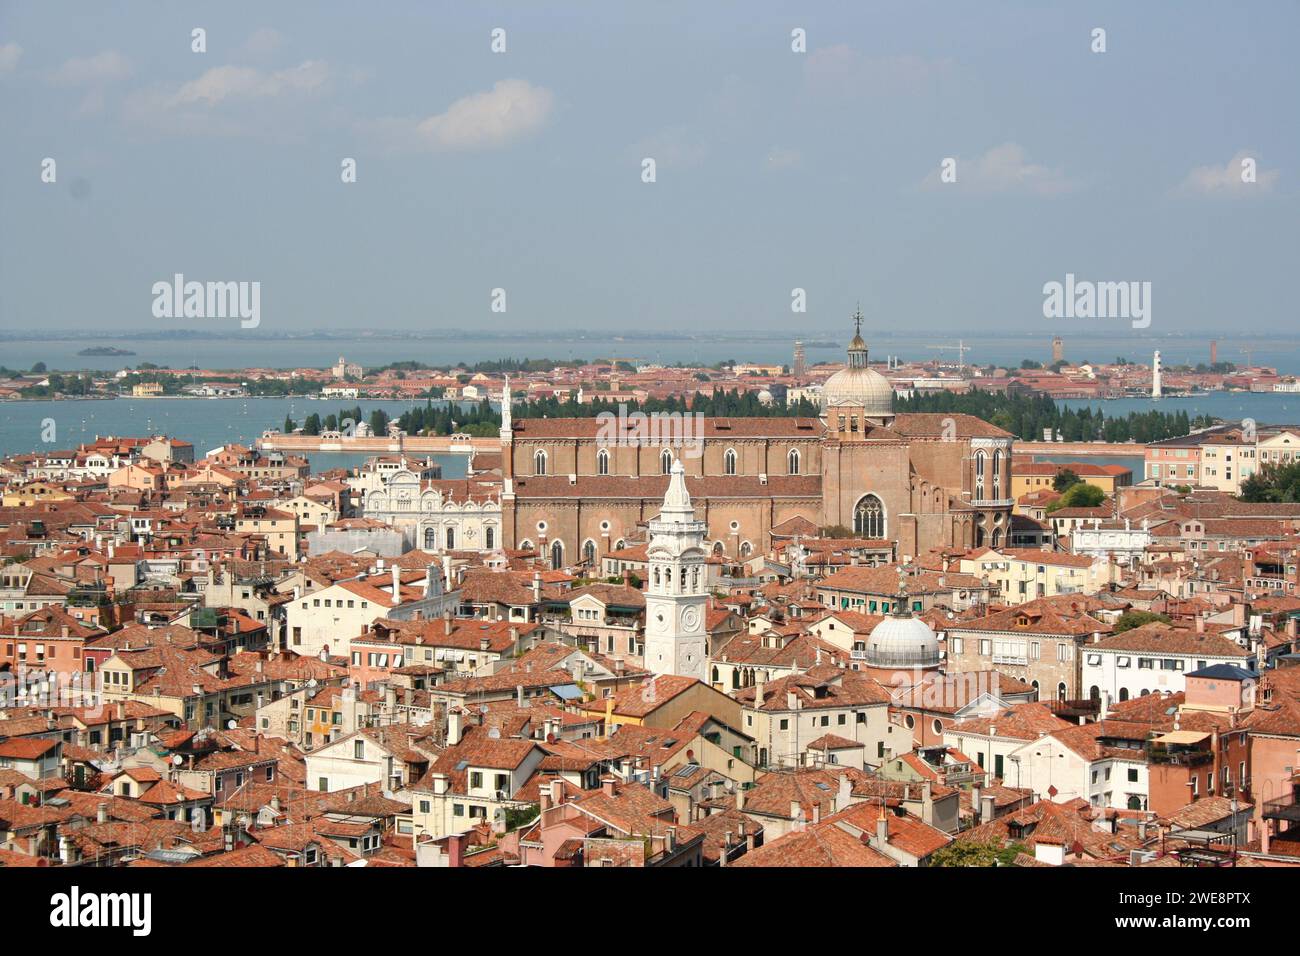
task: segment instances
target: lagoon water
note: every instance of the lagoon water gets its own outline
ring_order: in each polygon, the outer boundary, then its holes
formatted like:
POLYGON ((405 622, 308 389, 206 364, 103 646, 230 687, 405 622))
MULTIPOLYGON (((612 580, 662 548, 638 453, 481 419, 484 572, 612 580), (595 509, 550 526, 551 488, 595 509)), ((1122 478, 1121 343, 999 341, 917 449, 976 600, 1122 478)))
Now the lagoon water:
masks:
MULTIPOLYGON (((322 417, 359 404, 366 416, 379 407, 395 418, 418 402, 286 399, 276 398, 216 399, 145 399, 121 398, 109 400, 71 400, 0 402, 0 456, 42 450, 69 449, 98 436, 138 436, 160 432, 194 443, 196 459, 210 450, 231 442, 250 445, 267 429, 281 429, 286 414, 299 424, 313 412, 322 417), (51 443, 41 442, 45 420, 53 419, 56 439, 51 443)), ((330 453, 309 455, 314 471, 360 465, 368 455, 330 453)), ((466 455, 436 455, 446 478, 465 477, 467 465, 466 455)))
MULTIPOLYGON (((328 367, 340 356, 373 368, 401 359, 443 365, 528 357, 560 360, 614 358, 653 363, 712 363, 728 360, 790 364, 794 335, 805 338, 809 363, 844 361, 845 328, 801 325, 787 337, 760 330, 748 335, 678 336, 623 338, 615 334, 490 337, 468 333, 454 337, 397 339, 379 334, 347 337, 286 339, 262 337, 257 333, 210 340, 109 338, 93 339, 13 339, 0 341, 0 365, 23 370, 43 361, 49 369, 114 371, 146 362, 163 367, 221 369, 257 366, 277 368, 328 367), (80 356, 82 348, 111 346, 135 352, 129 356, 80 356)), ((1209 362, 1209 338, 1112 333, 1088 334, 1049 323, 1041 333, 964 338, 966 361, 978 364, 1018 364, 1024 358, 1050 362, 1052 334, 1064 335, 1065 355, 1071 361, 1112 362, 1117 356, 1146 364, 1158 348, 1166 366, 1209 362)), ((956 359, 955 351, 936 351, 934 346, 956 345, 959 335, 943 332, 916 334, 863 328, 874 361, 897 355, 904 360, 956 359)), ((1300 339, 1280 338, 1264 340, 1219 340, 1219 359, 1245 363, 1242 347, 1250 346, 1252 362, 1275 367, 1281 374, 1300 374, 1300 339)))

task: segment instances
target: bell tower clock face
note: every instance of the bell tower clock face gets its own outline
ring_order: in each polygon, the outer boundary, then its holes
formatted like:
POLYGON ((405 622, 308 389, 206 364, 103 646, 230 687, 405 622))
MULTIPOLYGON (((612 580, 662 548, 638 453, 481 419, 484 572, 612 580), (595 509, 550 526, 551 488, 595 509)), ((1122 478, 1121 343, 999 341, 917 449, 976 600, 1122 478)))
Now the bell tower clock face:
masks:
POLYGON ((667 620, 664 612, 661 610, 656 613, 654 620, 654 624, 655 630, 661 632, 665 630, 667 626, 667 620))
POLYGON ((681 614, 681 623, 684 630, 689 631, 693 631, 697 629, 700 621, 698 609, 694 607, 686 607, 681 614))

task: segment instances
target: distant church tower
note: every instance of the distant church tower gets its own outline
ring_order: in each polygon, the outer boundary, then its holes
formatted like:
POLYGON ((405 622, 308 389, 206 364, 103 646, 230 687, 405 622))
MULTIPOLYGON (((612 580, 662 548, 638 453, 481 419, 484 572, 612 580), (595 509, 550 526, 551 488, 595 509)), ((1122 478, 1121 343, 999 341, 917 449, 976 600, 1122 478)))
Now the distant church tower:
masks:
POLYGON ((797 379, 801 380, 806 374, 806 359, 804 345, 802 341, 796 340, 794 344, 793 356, 792 375, 797 379))
POLYGON ((707 634, 705 620, 708 598, 705 582, 705 558, 704 540, 707 524, 697 520, 684 477, 684 468, 679 458, 673 462, 669 484, 660 514, 649 522, 648 579, 645 600, 646 608, 645 667, 657 676, 668 674, 695 678, 707 683, 707 634))
POLYGON ((1152 388, 1151 395, 1152 399, 1158 399, 1162 398, 1162 374, 1161 355, 1159 351, 1155 351, 1153 356, 1152 371, 1152 388))
POLYGON ((1054 336, 1052 343, 1052 361, 1054 364, 1064 361, 1064 347, 1062 338, 1059 336, 1054 336))
POLYGON ((500 404, 501 423, 499 435, 503 443, 511 441, 513 432, 512 421, 512 395, 508 375, 505 375, 500 404))

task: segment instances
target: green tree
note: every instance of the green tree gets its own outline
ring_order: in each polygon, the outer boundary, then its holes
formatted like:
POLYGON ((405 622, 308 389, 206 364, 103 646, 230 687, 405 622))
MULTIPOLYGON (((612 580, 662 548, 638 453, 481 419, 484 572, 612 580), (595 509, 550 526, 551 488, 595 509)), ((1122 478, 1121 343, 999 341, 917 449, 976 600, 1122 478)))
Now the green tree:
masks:
POLYGON ((1027 850, 1023 844, 1015 843, 1005 846, 995 841, 984 841, 960 838, 936 852, 930 859, 930 865, 944 867, 979 867, 1010 866, 1018 854, 1027 850))
POLYGON ((1077 484, 1082 480, 1072 469, 1066 468, 1058 471, 1053 481, 1053 487, 1055 491, 1063 493, 1072 486, 1077 484))
POLYGON ((1121 615, 1114 627, 1114 633, 1120 633, 1155 622, 1171 623, 1171 619, 1168 615, 1140 610, 1130 610, 1121 615))
POLYGON ((1097 486, 1079 482, 1069 487, 1058 500, 1049 504, 1046 510, 1050 513, 1066 508, 1094 508, 1100 505, 1105 499, 1105 493, 1097 486))

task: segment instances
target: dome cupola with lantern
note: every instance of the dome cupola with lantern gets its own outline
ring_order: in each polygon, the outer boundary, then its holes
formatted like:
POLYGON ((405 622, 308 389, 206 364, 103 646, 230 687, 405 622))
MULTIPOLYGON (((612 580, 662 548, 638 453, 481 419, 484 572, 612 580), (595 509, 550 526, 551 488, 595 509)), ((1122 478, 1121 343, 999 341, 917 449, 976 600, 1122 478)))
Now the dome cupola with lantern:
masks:
POLYGON ((887 425, 894 419, 893 386, 885 376, 869 367, 868 348, 861 335, 862 314, 859 307, 854 316, 855 334, 847 349, 847 365, 829 377, 822 388, 823 421, 834 428, 831 416, 838 414, 833 409, 861 409, 860 413, 870 424, 887 425))

